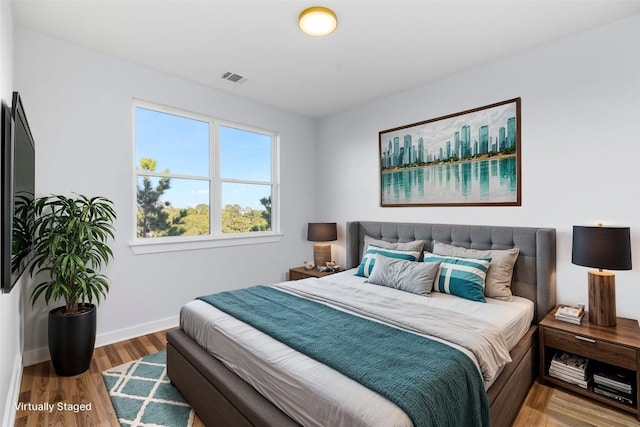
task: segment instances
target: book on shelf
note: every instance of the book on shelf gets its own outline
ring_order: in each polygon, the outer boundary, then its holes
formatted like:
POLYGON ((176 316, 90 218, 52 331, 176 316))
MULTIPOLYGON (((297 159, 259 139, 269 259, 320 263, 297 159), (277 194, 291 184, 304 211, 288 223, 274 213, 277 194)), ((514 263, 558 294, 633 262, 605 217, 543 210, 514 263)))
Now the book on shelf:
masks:
POLYGON ((564 373, 553 370, 553 368, 550 368, 549 373, 550 376, 559 379, 568 383, 576 385, 582 388, 587 389, 589 385, 589 379, 581 379, 577 377, 568 375, 564 373))
POLYGON ((621 392, 628 393, 632 393, 633 389, 633 386, 629 384, 625 384, 604 379, 594 374, 594 383, 614 389, 621 392))
POLYGON ((579 306, 559 305, 554 315, 556 320, 559 320, 567 322, 576 324, 580 324, 583 317, 585 313, 584 306, 580 305, 579 306))
POLYGON ((579 372, 566 367, 557 365, 551 364, 549 370, 553 372, 561 374, 583 380, 587 379, 589 376, 589 371, 579 372))
POLYGON ((625 393, 632 393, 635 379, 635 372, 619 368, 604 364, 600 364, 594 371, 594 383, 625 393))
POLYGON ((589 359, 569 353, 558 351, 554 354, 551 363, 552 367, 554 365, 562 367, 578 373, 585 373, 589 366, 589 359))
POLYGON ((635 394, 633 391, 633 389, 629 391, 624 391, 613 388, 606 385, 600 384, 594 382, 594 387, 598 387, 603 390, 608 392, 617 394, 623 397, 626 397, 630 399, 634 399, 635 398, 635 394))
POLYGON ((549 366, 549 374, 550 376, 578 386, 582 388, 587 389, 591 380, 589 359, 585 358, 565 352, 559 351, 554 354, 549 366))
POLYGON ((593 389, 594 393, 602 395, 613 399, 625 404, 631 405, 635 405, 635 400, 633 395, 629 393, 621 393, 615 390, 599 385, 594 385, 593 389))

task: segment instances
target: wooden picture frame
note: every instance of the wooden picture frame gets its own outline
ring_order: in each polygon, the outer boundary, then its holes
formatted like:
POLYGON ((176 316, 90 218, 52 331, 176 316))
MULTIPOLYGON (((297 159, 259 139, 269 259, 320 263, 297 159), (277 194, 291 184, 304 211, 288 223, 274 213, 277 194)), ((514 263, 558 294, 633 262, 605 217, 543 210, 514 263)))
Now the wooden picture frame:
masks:
POLYGON ((521 206, 521 98, 515 98, 504 101, 432 119, 379 132, 380 190, 380 206, 385 207, 410 206, 521 206))

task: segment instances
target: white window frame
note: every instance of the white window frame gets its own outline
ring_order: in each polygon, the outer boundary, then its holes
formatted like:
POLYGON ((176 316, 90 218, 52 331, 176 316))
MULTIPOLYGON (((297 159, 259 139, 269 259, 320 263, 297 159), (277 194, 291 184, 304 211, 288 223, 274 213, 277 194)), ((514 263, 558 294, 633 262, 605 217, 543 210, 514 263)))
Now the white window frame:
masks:
MULTIPOLYGON (((279 140, 279 136, 277 132, 219 119, 140 100, 134 99, 132 107, 132 142, 133 146, 132 167, 132 214, 133 222, 132 239, 130 246, 134 254, 144 254, 240 245, 249 245, 281 241, 280 224, 279 140), (137 107, 200 121, 208 122, 210 127, 209 144, 209 176, 205 179, 210 183, 209 214, 209 228, 210 234, 193 236, 171 236, 148 238, 138 238, 137 233, 137 187, 138 177, 142 175, 137 166, 136 145, 135 112, 137 107), (220 177, 220 146, 219 142, 220 126, 228 127, 271 136, 271 181, 264 181, 224 178, 220 177), (223 182, 263 185, 271 185, 271 230, 240 233, 222 233, 222 207, 221 194, 223 182)), ((153 172, 153 176, 163 176, 179 179, 196 179, 201 180, 205 177, 182 174, 153 172)))

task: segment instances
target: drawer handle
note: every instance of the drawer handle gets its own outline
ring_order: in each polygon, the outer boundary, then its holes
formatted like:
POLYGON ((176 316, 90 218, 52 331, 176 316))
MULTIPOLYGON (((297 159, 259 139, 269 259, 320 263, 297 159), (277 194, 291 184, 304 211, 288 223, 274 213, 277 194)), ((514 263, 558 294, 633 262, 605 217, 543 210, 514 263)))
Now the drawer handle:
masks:
POLYGON ((576 339, 590 343, 596 343, 596 340, 595 340, 588 338, 576 335, 575 337, 576 339))

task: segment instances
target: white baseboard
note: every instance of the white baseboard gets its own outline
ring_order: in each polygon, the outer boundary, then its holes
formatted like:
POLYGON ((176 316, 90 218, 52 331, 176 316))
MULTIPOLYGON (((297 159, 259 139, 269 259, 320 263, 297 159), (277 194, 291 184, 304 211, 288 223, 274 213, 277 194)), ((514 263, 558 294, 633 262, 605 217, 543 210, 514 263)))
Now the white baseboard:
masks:
POLYGON ((16 406, 18 402, 23 368, 23 363, 20 353, 15 357, 12 371, 12 375, 7 396, 7 400, 4 406, 4 416, 0 421, 2 426, 15 426, 16 406))
POLYGON ((159 331, 172 328, 179 326, 179 316, 175 315, 167 318, 134 326, 107 333, 101 334, 96 337, 96 347, 99 347, 130 339, 159 331))
MULTIPOLYGON (((107 345, 159 331, 176 327, 179 325, 179 316, 176 315, 171 317, 130 327, 111 332, 100 334, 96 337, 96 347, 107 345)), ((24 366, 28 366, 50 360, 48 347, 41 348, 30 350, 24 352, 23 360, 24 366)))

